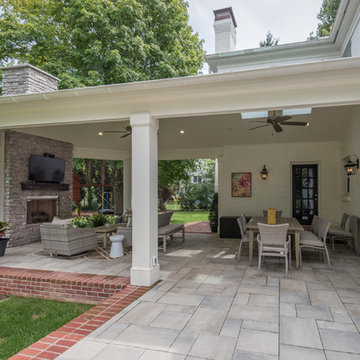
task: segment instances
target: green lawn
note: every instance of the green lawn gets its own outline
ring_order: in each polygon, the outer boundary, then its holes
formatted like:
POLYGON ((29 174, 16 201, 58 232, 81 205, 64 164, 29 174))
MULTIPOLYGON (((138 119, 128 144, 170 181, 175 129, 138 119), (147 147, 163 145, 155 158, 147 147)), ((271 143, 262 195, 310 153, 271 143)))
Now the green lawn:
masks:
POLYGON ((63 325, 87 310, 93 306, 91 305, 30 298, 11 297, 10 299, 0 302, 0 360, 5 360, 63 325))
POLYGON ((174 210, 174 212, 171 219, 171 223, 174 224, 181 224, 185 223, 194 222, 208 221, 208 218, 209 212, 205 210, 184 211, 180 210, 180 206, 177 204, 167 204, 166 207, 167 210, 174 210))

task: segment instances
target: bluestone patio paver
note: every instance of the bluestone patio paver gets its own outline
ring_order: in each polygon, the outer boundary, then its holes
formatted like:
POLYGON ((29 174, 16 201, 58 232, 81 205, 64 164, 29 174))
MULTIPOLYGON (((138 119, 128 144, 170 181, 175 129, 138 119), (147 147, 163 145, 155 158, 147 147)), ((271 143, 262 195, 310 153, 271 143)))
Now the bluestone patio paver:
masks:
MULTIPOLYGON (((259 276, 256 267, 248 267, 247 246, 239 263, 234 257, 238 244, 237 239, 219 239, 216 235, 190 234, 183 245, 177 238, 169 245, 167 254, 159 253, 162 281, 149 291, 88 336, 63 354, 57 359, 66 360, 122 359, 126 354, 126 360, 207 360, 212 359, 227 360, 360 360, 360 258, 353 252, 344 248, 330 254, 332 262, 331 268, 319 260, 318 256, 304 253, 302 269, 298 271, 293 268, 285 278, 283 262, 277 259, 267 259, 259 276)), ((20 249, 8 249, 6 256, 0 259, 0 265, 17 267, 92 273, 94 268, 99 274, 127 276, 131 265, 131 256, 112 261, 75 259, 70 261, 36 255, 37 243, 20 249)))

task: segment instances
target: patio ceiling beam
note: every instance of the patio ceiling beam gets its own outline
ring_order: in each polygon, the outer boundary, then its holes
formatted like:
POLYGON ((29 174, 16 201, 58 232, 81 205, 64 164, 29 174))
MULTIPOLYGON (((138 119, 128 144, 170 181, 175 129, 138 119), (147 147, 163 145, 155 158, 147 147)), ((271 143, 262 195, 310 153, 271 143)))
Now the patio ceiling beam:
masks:
POLYGON ((128 120, 131 113, 149 111, 158 119, 194 115, 227 113, 253 110, 308 106, 319 107, 354 104, 360 104, 360 58, 345 58, 320 62, 240 71, 231 73, 133 83, 72 90, 66 90, 43 94, 21 95, 0 98, 0 129, 34 126, 128 120))

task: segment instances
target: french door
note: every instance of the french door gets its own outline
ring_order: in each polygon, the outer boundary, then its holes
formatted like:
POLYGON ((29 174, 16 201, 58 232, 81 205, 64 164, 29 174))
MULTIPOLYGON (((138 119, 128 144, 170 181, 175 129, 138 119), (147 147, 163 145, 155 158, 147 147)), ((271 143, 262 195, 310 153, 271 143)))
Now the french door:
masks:
POLYGON ((318 215, 318 165, 315 164, 311 165, 292 165, 292 181, 293 189, 292 194, 293 216, 303 225, 310 225, 314 215, 318 215))

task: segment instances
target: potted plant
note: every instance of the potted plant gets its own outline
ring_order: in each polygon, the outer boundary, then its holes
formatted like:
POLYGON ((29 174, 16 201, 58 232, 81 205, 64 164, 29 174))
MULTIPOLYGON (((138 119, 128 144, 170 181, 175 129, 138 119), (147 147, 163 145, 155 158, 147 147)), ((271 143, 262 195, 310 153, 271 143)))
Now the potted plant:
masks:
POLYGON ((8 222, 6 221, 2 221, 4 222, 0 222, 0 256, 4 256, 8 241, 9 241, 9 238, 6 237, 6 231, 9 226, 8 222))
POLYGON ((217 232, 218 226, 218 193, 214 193, 210 208, 209 213, 209 222, 211 230, 211 232, 217 232))

